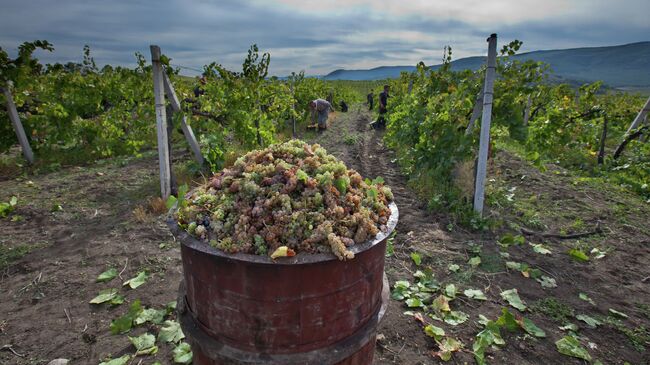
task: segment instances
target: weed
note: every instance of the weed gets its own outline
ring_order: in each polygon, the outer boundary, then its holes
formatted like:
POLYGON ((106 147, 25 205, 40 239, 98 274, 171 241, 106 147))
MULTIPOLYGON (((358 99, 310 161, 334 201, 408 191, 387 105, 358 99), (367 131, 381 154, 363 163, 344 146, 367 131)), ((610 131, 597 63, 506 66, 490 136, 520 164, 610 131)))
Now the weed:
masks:
POLYGON ((139 222, 141 223, 145 223, 149 220, 149 216, 147 210, 142 206, 137 206, 133 211, 134 219, 139 222))
POLYGON ((163 214, 167 212, 167 209, 166 202, 160 197, 149 198, 149 204, 148 208, 151 213, 158 215, 163 214))
POLYGON ((358 135, 351 134, 353 135, 346 134, 344 137, 344 143, 348 145, 354 145, 358 143, 359 139, 360 139, 358 135))
POLYGON ((1 270, 7 267, 13 262, 21 258, 30 252, 37 248, 41 247, 43 245, 36 244, 34 245, 21 245, 14 247, 7 247, 4 245, 0 245, 0 270, 1 270))
POLYGON ((611 316, 609 316, 605 318, 604 317, 603 322, 608 325, 624 334, 628 339, 633 347, 640 352, 645 352, 645 344, 650 343, 650 332, 643 325, 633 328, 628 327, 624 325, 622 321, 618 319, 611 316))
POLYGON ((574 311, 571 307, 564 303, 560 302, 557 298, 553 297, 548 297, 532 303, 530 306, 531 310, 545 315, 562 324, 568 322, 569 318, 574 316, 574 311))

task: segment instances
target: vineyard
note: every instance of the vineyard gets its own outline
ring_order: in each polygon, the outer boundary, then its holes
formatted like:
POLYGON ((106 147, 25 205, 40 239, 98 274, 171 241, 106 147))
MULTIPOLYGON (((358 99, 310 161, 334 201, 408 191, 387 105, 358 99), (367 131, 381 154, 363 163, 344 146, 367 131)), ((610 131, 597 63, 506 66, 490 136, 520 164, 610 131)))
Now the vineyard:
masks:
POLYGON ((0 294, 0 362, 4 364, 44 364, 61 357, 73 363, 108 364, 192 363, 192 355, 174 309, 182 276, 179 243, 164 225, 168 208, 177 203, 178 221, 190 234, 225 252, 267 256, 284 246, 284 253, 331 252, 342 260, 355 260, 348 248, 386 228, 389 200, 399 207, 399 224, 388 240, 385 271, 391 289, 388 311, 377 329, 375 364, 475 363, 480 364, 646 364, 650 342, 649 280, 650 152, 648 120, 630 128, 649 96, 618 92, 599 82, 574 87, 549 81, 550 68, 541 62, 512 60, 522 45, 518 40, 502 46, 496 61, 485 189, 485 207, 478 213, 473 205, 485 92, 486 67, 474 71, 451 68, 451 48, 445 48, 442 67, 434 70, 422 63, 398 79, 368 82, 326 81, 295 72, 285 78, 269 77, 270 55, 251 45, 240 71, 230 71, 215 61, 203 67, 201 79, 182 75, 171 54, 159 57, 164 71, 180 102, 180 112, 167 115, 172 170, 178 193, 167 202, 160 197, 153 67, 145 55, 136 54, 137 67, 97 67, 87 46, 80 63, 41 64, 34 52, 57 52, 48 41, 23 42, 15 59, 0 48, 0 85, 5 91, 0 103, 7 106, 11 97, 34 155, 33 164, 24 161, 8 108, 0 108, 0 294), (378 95, 385 83, 390 86, 386 130, 370 128, 379 115, 364 104, 368 91, 378 95), (329 99, 334 107, 326 132, 311 130, 310 100, 329 99), (180 125, 186 122, 196 137, 205 164, 195 162, 180 125), (346 113, 339 106, 341 100, 351 106, 346 113), (283 222, 281 231, 269 222, 283 222))

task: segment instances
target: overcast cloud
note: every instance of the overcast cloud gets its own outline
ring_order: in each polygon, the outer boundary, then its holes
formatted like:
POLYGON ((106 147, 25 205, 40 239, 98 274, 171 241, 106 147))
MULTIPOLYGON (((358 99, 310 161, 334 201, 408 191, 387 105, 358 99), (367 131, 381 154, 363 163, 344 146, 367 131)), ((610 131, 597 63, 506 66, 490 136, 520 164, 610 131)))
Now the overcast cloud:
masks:
MULTIPOLYGON (((444 45, 452 45, 454 58, 486 54, 485 38, 491 33, 498 33, 500 44, 517 38, 525 43, 522 51, 622 44, 650 40, 650 0, 605 0, 485 1, 463 0, 444 1, 432 0, 401 1, 387 0, 262 0, 240 1, 231 0, 143 1, 0 0, 0 46, 14 54, 17 46, 25 40, 45 39, 54 44, 55 50, 52 54, 38 53, 38 57, 45 62, 80 61, 83 45, 88 44, 97 63, 133 66, 135 62, 134 52, 139 51, 149 58, 148 45, 158 43, 174 64, 195 69, 214 61, 238 71, 249 46, 256 42, 261 50, 271 53, 271 73, 277 75, 303 70, 308 74, 325 74, 338 68, 370 68, 383 65, 413 65, 421 60, 428 64, 439 64, 444 45)), ((184 74, 196 74, 191 69, 183 69, 184 74)))

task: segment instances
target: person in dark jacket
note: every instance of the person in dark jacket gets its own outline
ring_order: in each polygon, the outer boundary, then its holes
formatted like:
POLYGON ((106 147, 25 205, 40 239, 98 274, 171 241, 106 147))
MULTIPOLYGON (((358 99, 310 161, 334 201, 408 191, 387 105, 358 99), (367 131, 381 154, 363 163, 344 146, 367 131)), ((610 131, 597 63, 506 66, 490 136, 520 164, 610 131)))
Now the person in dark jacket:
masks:
POLYGON ((369 109, 369 111, 373 109, 374 103, 374 94, 371 89, 371 91, 367 96, 367 102, 369 109))
POLYGON ((389 96, 389 85, 384 85, 384 90, 380 93, 379 98, 379 115, 378 120, 372 123, 372 127, 376 129, 381 129, 385 128, 386 123, 384 115, 387 113, 387 104, 389 96))
POLYGON ((199 80, 199 85, 196 86, 193 91, 194 91, 195 98, 197 98, 201 95, 205 94, 205 90, 202 88, 206 83, 207 81, 205 75, 203 75, 199 80))

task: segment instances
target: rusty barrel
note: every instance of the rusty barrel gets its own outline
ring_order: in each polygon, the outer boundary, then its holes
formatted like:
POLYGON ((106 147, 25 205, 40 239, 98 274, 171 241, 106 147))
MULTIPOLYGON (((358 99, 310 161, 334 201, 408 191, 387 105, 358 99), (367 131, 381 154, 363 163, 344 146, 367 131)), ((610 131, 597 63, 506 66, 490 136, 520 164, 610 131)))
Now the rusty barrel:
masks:
POLYGON ((180 241, 184 278, 179 290, 178 309, 180 323, 194 354, 194 365, 234 364, 311 364, 326 365, 371 364, 374 353, 376 329, 388 303, 388 284, 384 274, 384 262, 387 239, 397 224, 398 212, 395 203, 390 204, 391 213, 386 232, 380 232, 373 240, 350 247, 356 258, 341 262, 332 254, 312 254, 300 253, 293 257, 273 261, 269 257, 246 254, 229 254, 211 247, 189 235, 179 227, 173 218, 167 220, 172 232, 180 241))

